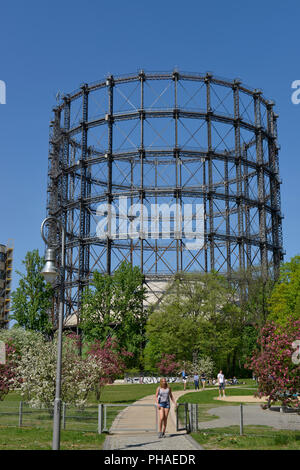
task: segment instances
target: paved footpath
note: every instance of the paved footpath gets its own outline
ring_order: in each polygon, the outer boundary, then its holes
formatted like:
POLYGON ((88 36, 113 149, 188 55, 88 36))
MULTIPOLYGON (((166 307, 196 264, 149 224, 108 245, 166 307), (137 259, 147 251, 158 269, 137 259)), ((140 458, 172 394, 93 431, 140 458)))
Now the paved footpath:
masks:
MULTIPOLYGON (((203 450, 201 446, 183 431, 176 432, 176 418, 175 409, 172 402, 167 424, 166 437, 162 438, 158 438, 158 434, 156 430, 156 418, 155 395, 151 395, 141 399, 134 403, 135 406, 125 408, 117 417, 112 426, 111 431, 111 435, 107 436, 103 448, 105 450, 182 450, 186 451, 203 450), (154 405, 145 407, 138 408, 138 405, 154 405), (130 432, 125 429, 136 429, 136 432, 130 432), (144 430, 149 428, 149 432, 144 430)), ((194 392, 194 390, 187 390, 185 391, 174 391, 173 395, 176 401, 182 394, 194 392)))
MULTIPOLYGON (((186 434, 186 431, 176 432, 176 416, 173 404, 171 406, 165 438, 158 438, 158 433, 154 430, 156 429, 155 402, 155 395, 151 395, 141 399, 134 403, 135 406, 125 408, 117 417, 114 422, 111 429, 111 435, 107 436, 103 449, 110 450, 203 450, 201 446, 193 440, 191 436, 186 434), (143 405, 154 405, 138 408, 138 404, 143 405), (130 432, 126 429, 135 429, 135 432, 130 432)), ((300 430, 300 416, 288 413, 283 413, 267 410, 262 410, 258 404, 249 404, 244 407, 244 425, 260 425, 269 426, 278 429, 300 430)), ((235 425, 239 425, 240 415, 240 406, 228 406, 221 407, 212 407, 207 413, 220 417, 217 419, 198 423, 199 429, 204 429, 224 427, 235 425)), ((176 401, 183 394, 196 392, 193 390, 187 390, 185 391, 174 391, 173 395, 176 401)))
MULTIPOLYGON (((300 430, 300 416, 293 413, 284 413, 268 410, 262 410, 260 406, 251 404, 243 407, 243 411, 244 425, 253 425, 268 426, 277 429, 300 430)), ((208 410, 209 414, 218 416, 219 418, 214 420, 198 423, 198 429, 208 429, 224 427, 235 425, 239 425, 240 415, 240 406, 225 406, 221 407, 212 408, 208 410)))

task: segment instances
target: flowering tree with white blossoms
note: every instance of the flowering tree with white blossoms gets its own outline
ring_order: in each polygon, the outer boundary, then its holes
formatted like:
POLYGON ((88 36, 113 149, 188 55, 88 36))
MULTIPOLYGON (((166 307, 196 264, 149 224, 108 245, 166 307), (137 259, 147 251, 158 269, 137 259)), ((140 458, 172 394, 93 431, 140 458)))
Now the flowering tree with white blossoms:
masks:
MULTIPOLYGON (((32 405, 38 407, 42 405, 51 408, 55 397, 56 372, 57 352, 57 338, 55 337, 53 341, 46 341, 41 334, 35 338, 35 341, 22 347, 16 368, 15 389, 19 391, 26 401, 32 405)), ((93 390, 103 374, 103 370, 100 359, 95 355, 89 354, 85 357, 79 357, 76 341, 64 333, 63 342, 62 373, 61 378, 61 398, 64 402, 78 406, 83 406, 86 402, 89 392, 93 390)))
POLYGON ((213 360, 209 357, 204 357, 200 358, 197 358, 195 361, 191 362, 185 362, 185 368, 187 373, 191 375, 194 374, 198 373, 199 374, 204 373, 209 379, 209 377, 213 377, 214 365, 213 360))
POLYGON ((4 364, 0 364, 0 400, 4 399, 5 395, 14 389, 17 379, 15 371, 18 359, 20 355, 20 351, 26 344, 30 344, 38 334, 34 332, 24 331, 24 328, 13 328, 10 330, 0 329, 0 341, 4 344, 5 356, 5 360, 4 364))

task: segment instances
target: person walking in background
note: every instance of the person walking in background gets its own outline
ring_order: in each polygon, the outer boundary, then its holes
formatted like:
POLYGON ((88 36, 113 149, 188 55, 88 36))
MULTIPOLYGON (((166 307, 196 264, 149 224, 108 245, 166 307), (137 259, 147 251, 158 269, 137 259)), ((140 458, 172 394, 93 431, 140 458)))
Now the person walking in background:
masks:
POLYGON ((206 379, 206 375, 203 371, 201 374, 201 375, 202 388, 204 389, 205 387, 206 379))
POLYGON ((168 417, 170 409, 170 398, 177 408, 177 404, 172 394, 171 388, 169 387, 166 379, 161 377, 160 381, 160 385, 156 391, 156 402, 158 407, 159 413, 159 433, 158 437, 161 438, 165 437, 166 430, 168 417))
POLYGON ((225 377, 221 369, 217 377, 219 388, 219 398, 221 398, 221 392, 223 392, 223 397, 225 397, 225 377))
POLYGON ((195 372, 194 379, 194 384, 195 390, 199 390, 199 375, 196 373, 195 372))
POLYGON ((184 369, 182 372, 182 378, 184 386, 184 392, 186 389, 187 377, 184 369))

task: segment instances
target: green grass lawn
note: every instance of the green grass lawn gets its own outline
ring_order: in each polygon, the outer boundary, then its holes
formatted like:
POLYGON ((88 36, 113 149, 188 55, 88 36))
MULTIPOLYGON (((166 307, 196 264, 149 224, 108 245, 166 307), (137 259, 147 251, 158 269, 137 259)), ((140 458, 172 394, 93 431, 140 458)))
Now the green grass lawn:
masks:
MULTIPOLYGON (((104 387, 101 393, 101 403, 132 403, 148 395, 155 394, 157 388, 160 384, 126 384, 124 385, 108 385, 104 387)), ((170 385, 173 391, 179 390, 183 390, 183 383, 176 383, 170 385)), ((93 402, 95 398, 92 394, 89 398, 89 402, 93 402)), ((188 389, 193 389, 193 384, 188 384, 188 389)))
POLYGON ((244 436, 239 435, 239 426, 231 426, 224 428, 219 428, 212 430, 203 430, 197 433, 192 433, 191 435, 204 449, 211 450, 300 450, 300 431, 278 430, 265 426, 244 426, 244 436))
MULTIPOLYGON (((51 450, 52 446, 52 429, 38 428, 23 428, 0 426, 0 450, 51 450)), ((61 450, 100 450, 105 440, 105 435, 85 432, 67 431, 61 431, 61 450)))
MULTIPOLYGON (((279 430, 266 426, 244 426, 244 435, 240 437, 240 430, 239 426, 231 426, 226 428, 204 429, 196 433, 191 434, 194 439, 205 449, 213 450, 300 450, 300 431, 279 430)), ((218 388, 216 387, 212 390, 206 390, 187 394, 179 398, 178 403, 198 403, 198 418, 199 422, 203 422, 219 418, 218 417, 207 413, 209 409, 222 406, 240 405, 240 401, 232 402, 226 402, 215 400, 218 395, 218 388)), ((246 381, 246 385, 226 388, 226 396, 242 396, 253 395, 256 389, 255 381, 246 381)), ((180 410, 183 418, 183 409, 180 410)))
MULTIPOLYGON (((18 415, 19 403, 23 398, 17 393, 9 393, 0 404, 0 450, 9 449, 51 449, 52 433, 52 418, 47 410, 33 410, 24 405, 23 427, 18 428, 18 415), (14 412, 14 416, 7 413, 14 412)), ((63 449, 100 449, 105 439, 105 434, 101 435, 97 434, 97 404, 95 396, 91 394, 88 400, 89 406, 81 410, 71 407, 67 408, 67 422, 66 430, 62 429, 61 440, 63 449)), ((129 384, 127 385, 108 385, 103 388, 101 398, 101 403, 119 403, 124 405, 129 404, 144 397, 155 393, 158 384, 129 384)), ((207 414, 207 410, 213 406, 226 406, 227 403, 218 402, 212 399, 219 393, 216 389, 187 394, 178 401, 183 402, 201 403, 202 420, 214 418, 207 414)), ((108 414, 108 427, 122 408, 116 407, 110 407, 108 414)), ((253 393, 253 391, 242 388, 228 389, 228 394, 240 395, 253 393)), ((172 391, 183 390, 183 384, 172 384, 172 391)), ((253 381, 247 382, 246 387, 253 386, 253 381)), ((193 384, 189 383, 187 389, 193 389, 193 384)))
MULTIPOLYGON (((51 449, 52 433, 52 418, 47 410, 35 410, 24 405, 23 427, 18 428, 19 420, 18 413, 20 400, 22 402, 22 397, 17 392, 12 392, 7 395, 4 400, 0 402, 0 450, 9 449, 51 449)), ((94 394, 91 394, 88 399, 89 405, 82 410, 79 410, 74 407, 67 407, 67 411, 66 430, 61 430, 62 449, 100 449, 105 439, 105 434, 101 435, 97 435, 98 417, 98 405, 94 394)), ((108 385, 103 388, 101 395, 101 403, 118 403, 126 405, 146 396, 155 393, 158 384, 132 384, 128 385, 108 385)), ((109 428, 112 422, 123 407, 109 407, 107 413, 107 427, 109 428)), ((172 389, 182 389, 182 384, 176 384, 172 389)))
MULTIPOLYGON (((218 397, 218 387, 214 388, 192 393, 188 393, 178 399, 178 403, 198 403, 198 421, 203 422, 215 419, 218 419, 218 416, 212 415, 208 413, 211 408, 221 406, 230 406, 240 404, 238 400, 235 402, 227 402, 220 400, 215 400, 216 397, 218 397)), ((253 395, 256 390, 256 386, 252 384, 251 388, 247 383, 246 385, 236 386, 226 389, 226 396, 242 396, 253 395)), ((179 412, 183 413, 182 408, 179 412)))

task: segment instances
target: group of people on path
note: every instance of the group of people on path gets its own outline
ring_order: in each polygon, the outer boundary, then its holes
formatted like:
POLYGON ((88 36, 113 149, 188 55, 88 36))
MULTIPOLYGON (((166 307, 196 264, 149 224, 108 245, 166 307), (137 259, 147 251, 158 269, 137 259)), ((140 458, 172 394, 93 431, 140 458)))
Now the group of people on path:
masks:
MULTIPOLYGON (((200 376, 199 378, 199 374, 195 373, 193 378, 194 382, 194 388, 195 390, 199 390, 199 381, 201 380, 202 385, 202 389, 204 389, 206 384, 207 379, 206 375, 203 371, 200 376)), ((221 369, 217 377, 217 381, 216 383, 219 387, 219 396, 221 396, 221 391, 223 391, 223 395, 225 398, 225 383, 226 385, 225 377, 222 371, 221 369)), ((184 387, 184 391, 186 390, 187 378, 187 377, 184 369, 182 372, 182 378, 184 387)))
MULTIPOLYGON (((167 382, 166 378, 160 378, 160 386, 157 388, 155 398, 156 396, 156 402, 159 412, 159 438, 165 437, 166 430, 168 417, 170 409, 170 401, 174 402, 175 409, 178 406, 171 389, 167 382)), ((219 397, 220 399, 223 392, 223 397, 225 397, 225 377, 221 369, 217 377, 217 380, 219 388, 219 397)), ((195 373, 194 377, 195 389, 199 391, 199 375, 195 373)), ((182 378, 184 386, 184 390, 186 390, 187 377, 184 370, 182 373, 182 378)), ((205 373, 201 374, 202 387, 204 390, 206 378, 205 373)))
POLYGON ((202 388, 203 389, 205 388, 206 380, 206 375, 205 373, 201 373, 201 375, 199 378, 199 374, 196 373, 193 378, 194 382, 194 386, 195 390, 199 390, 199 381, 201 378, 202 388))

